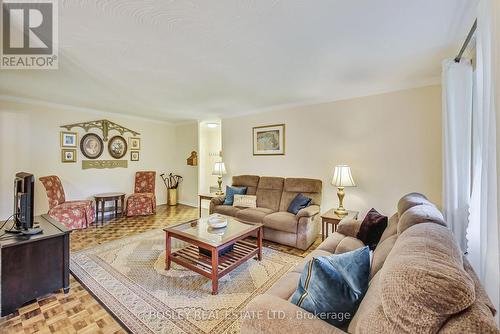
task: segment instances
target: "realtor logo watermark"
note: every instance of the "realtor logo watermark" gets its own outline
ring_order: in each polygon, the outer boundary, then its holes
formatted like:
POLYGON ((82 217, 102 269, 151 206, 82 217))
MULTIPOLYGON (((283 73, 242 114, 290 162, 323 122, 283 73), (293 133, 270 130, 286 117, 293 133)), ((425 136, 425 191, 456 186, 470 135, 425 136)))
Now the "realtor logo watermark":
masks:
POLYGON ((58 21, 57 0, 3 0, 1 3, 1 16, 2 20, 1 29, 1 50, 0 69, 58 69, 58 21))

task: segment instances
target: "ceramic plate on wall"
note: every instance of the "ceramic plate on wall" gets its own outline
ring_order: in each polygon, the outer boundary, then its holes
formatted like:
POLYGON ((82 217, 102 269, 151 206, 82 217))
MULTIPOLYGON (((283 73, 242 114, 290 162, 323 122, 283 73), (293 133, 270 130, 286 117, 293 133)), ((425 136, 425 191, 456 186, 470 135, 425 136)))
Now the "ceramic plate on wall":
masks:
POLYGON ((127 151, 127 141, 121 136, 118 135, 111 138, 108 145, 108 149, 109 153, 113 158, 118 159, 122 158, 126 153, 127 151))
POLYGON ((97 134, 93 133, 88 133, 82 137, 80 143, 80 147, 82 154, 86 157, 90 159, 96 159, 100 157, 103 152, 104 145, 102 140, 97 134))

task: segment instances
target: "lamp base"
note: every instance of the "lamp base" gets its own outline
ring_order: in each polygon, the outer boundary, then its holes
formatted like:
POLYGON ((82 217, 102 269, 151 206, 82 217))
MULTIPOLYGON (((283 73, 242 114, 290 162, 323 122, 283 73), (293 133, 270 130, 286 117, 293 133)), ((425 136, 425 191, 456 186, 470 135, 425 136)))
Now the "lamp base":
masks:
POLYGON ((337 216, 342 217, 346 216, 348 213, 348 211, 343 208, 338 208, 334 210, 334 212, 337 216))
POLYGON ((218 178, 218 189, 216 193, 216 195, 222 195, 225 193, 222 190, 222 178, 220 175, 218 178))

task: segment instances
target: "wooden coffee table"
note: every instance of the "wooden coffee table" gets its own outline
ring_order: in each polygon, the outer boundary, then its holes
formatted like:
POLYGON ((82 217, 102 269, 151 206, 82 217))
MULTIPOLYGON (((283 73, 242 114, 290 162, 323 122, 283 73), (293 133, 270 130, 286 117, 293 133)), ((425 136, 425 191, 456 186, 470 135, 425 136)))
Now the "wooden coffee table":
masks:
POLYGON ((164 229, 166 236, 166 270, 170 269, 171 261, 211 279, 212 281, 212 294, 215 295, 218 291, 218 280, 252 257, 257 256, 259 262, 262 258, 262 248, 263 224, 249 224, 243 223, 231 217, 227 217, 229 223, 226 227, 219 229, 213 229, 207 225, 207 218, 199 219, 169 227, 164 229), (174 238, 189 243, 190 245, 174 252, 171 251, 171 238, 174 238), (257 242, 253 243, 243 239, 255 233, 257 231, 257 242), (202 248, 209 256, 201 253, 199 248, 202 248), (226 250, 231 246, 234 248, 229 251, 226 250))

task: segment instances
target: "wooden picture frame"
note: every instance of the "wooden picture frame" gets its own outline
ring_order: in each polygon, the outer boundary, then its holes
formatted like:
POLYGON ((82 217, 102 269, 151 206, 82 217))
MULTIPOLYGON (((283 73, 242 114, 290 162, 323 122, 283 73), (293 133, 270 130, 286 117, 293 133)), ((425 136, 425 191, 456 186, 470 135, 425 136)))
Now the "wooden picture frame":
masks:
POLYGON ((253 156, 280 155, 285 155, 285 124, 276 124, 274 125, 269 125, 263 126, 253 127, 253 156))
POLYGON ((119 159, 123 157, 127 153, 128 149, 127 141, 122 136, 118 135, 116 135, 109 140, 108 147, 108 151, 112 158, 119 159))
POLYGON ((141 138, 137 137, 130 137, 129 140, 129 146, 130 150, 136 150, 136 151, 141 149, 141 138))
POLYGON ((77 150, 75 149, 62 149, 61 152, 61 162, 64 163, 75 163, 77 160, 76 156, 77 154, 77 150))
POLYGON ((82 138, 80 142, 80 149, 82 153, 86 158, 91 159, 95 159, 99 158, 102 154, 104 149, 104 144, 101 138, 97 134, 93 133, 86 133, 82 138))
POLYGON ((76 132, 61 131, 60 134, 60 146, 62 147, 66 147, 77 148, 78 146, 78 133, 76 132))
POLYGON ((130 160, 133 161, 139 161, 140 159, 140 151, 132 150, 130 152, 130 160))

